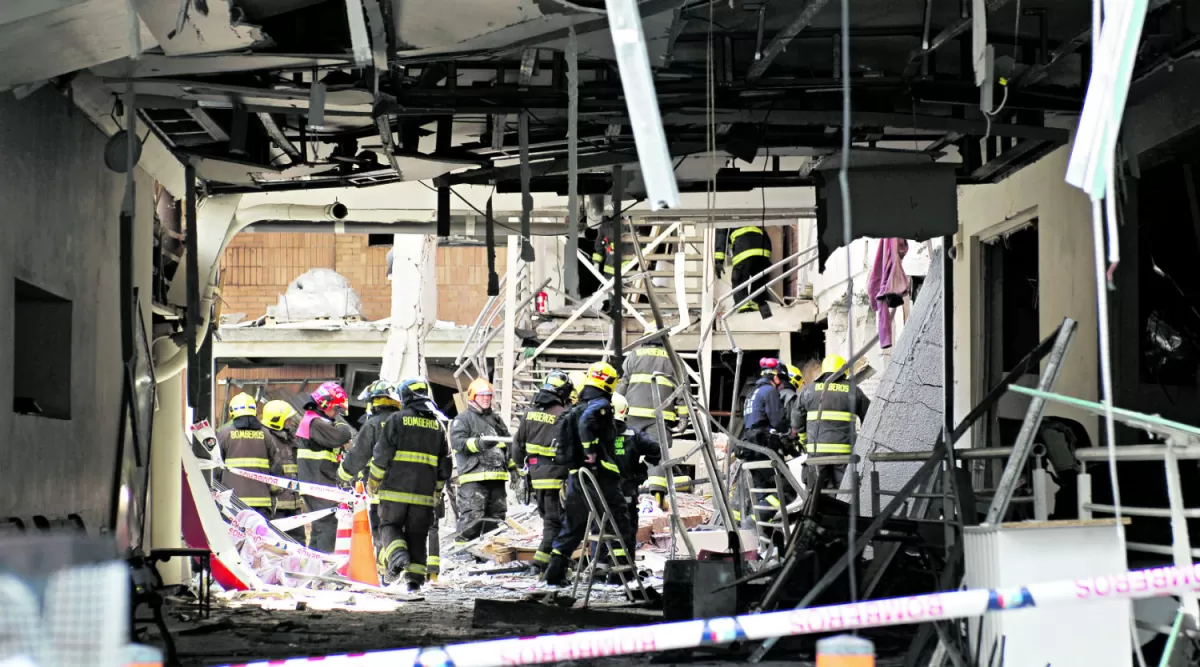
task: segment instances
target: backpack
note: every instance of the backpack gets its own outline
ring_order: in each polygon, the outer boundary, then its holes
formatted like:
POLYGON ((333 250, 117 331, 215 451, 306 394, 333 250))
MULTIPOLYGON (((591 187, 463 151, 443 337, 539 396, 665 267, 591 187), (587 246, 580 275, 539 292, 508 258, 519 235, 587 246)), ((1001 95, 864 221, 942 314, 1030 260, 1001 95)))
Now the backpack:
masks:
POLYGON ((583 449, 578 430, 579 420, 586 405, 580 404, 573 407, 557 418, 556 448, 553 463, 558 466, 562 466, 572 470, 578 469, 584 463, 583 449))

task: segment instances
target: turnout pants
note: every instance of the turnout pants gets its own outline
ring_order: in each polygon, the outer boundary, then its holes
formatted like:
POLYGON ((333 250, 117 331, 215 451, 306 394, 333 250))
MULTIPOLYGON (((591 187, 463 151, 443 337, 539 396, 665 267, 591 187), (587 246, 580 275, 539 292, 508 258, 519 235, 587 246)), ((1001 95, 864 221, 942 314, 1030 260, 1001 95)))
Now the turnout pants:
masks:
POLYGON ((426 558, 428 533, 434 522, 434 507, 386 501, 380 501, 379 508, 383 546, 378 555, 378 564, 394 576, 403 571, 408 582, 424 584, 427 574, 426 558))
POLYGON ((439 527, 440 521, 445 515, 445 505, 443 492, 439 491, 437 495, 437 503, 434 514, 434 519, 428 533, 427 546, 428 555, 426 563, 428 574, 433 578, 440 573, 440 540, 439 527))
POLYGON ((534 563, 544 568, 550 561, 554 540, 562 529, 564 512, 563 503, 558 489, 543 489, 535 491, 538 512, 543 521, 543 533, 541 543, 533 559, 534 563))
MULTIPOLYGON (((546 582, 559 586, 564 583, 566 570, 570 558, 585 536, 590 510, 585 494, 585 489, 577 473, 568 478, 566 501, 564 507, 564 524, 553 543, 550 562, 546 574, 546 582)), ((620 488, 620 481, 616 476, 597 471, 596 477, 601 493, 612 512, 620 534, 625 535, 629 530, 629 512, 620 488)), ((632 564, 627 553, 614 549, 612 556, 615 565, 632 564)), ((599 498, 593 498, 593 503, 601 510, 599 498)))
MULTIPOLYGON (((335 514, 331 514, 315 521, 310 524, 310 533, 308 547, 323 553, 331 554, 335 552, 337 525, 337 519, 335 514)), ((307 496, 303 499, 307 511, 316 511, 336 507, 338 503, 323 499, 307 496)))
MULTIPOLYGON (((752 256, 746 258, 732 267, 731 282, 736 287, 757 274, 771 267, 771 258, 760 256, 752 256)), ((770 309, 767 300, 767 290, 763 292, 739 308, 739 312, 760 311, 765 319, 770 316, 770 309)), ((751 283, 744 288, 737 290, 735 294, 735 303, 741 301, 767 281, 767 276, 751 283)))
POLYGON ((507 508, 506 482, 497 480, 493 481, 470 482, 459 485, 457 541, 466 542, 474 539, 483 533, 492 530, 505 520, 507 508))
MULTIPOLYGON (((612 507, 613 511, 619 513, 623 511, 626 515, 626 525, 622 527, 621 536, 628 551, 629 561, 632 563, 636 562, 636 537, 639 521, 638 498, 638 489, 640 485, 637 481, 624 479, 619 483, 624 502, 622 508, 612 507)), ((606 545, 601 544, 598 557, 602 560, 608 556, 606 545)))

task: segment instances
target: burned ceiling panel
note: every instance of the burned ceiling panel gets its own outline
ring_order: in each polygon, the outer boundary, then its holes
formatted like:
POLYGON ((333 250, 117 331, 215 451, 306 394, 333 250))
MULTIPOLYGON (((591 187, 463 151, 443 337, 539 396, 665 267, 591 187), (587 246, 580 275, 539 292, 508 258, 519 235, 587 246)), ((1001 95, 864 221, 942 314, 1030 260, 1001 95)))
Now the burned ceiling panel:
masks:
MULTIPOLYGON (((578 93, 581 181, 588 192, 610 188, 610 167, 635 163, 636 149, 602 0, 361 0, 361 16, 349 16, 347 0, 136 0, 145 25, 142 58, 133 62, 124 0, 90 0, 8 25, 0 21, 0 53, 11 56, 0 85, 29 82, 92 66, 116 99, 132 84, 139 116, 174 152, 195 162, 211 193, 348 186, 436 177, 438 184, 483 183, 507 192, 519 188, 518 119, 527 114, 534 191, 566 191, 568 77, 565 55, 567 27, 574 27, 580 48, 578 93), (53 39, 13 29, 27 22, 46 30, 68 17, 53 39), (103 57, 82 57, 64 45, 78 38, 103 57), (101 38, 81 30, 106 25, 101 38)), ((854 3, 849 52, 841 48, 838 3, 755 0, 710 4, 704 0, 640 0, 639 5, 670 154, 678 164, 682 188, 701 188, 714 178, 719 189, 811 185, 814 160, 838 152, 845 130, 855 150, 894 153, 952 164, 958 183, 996 182, 1068 141, 1068 132, 1046 126, 1048 115, 1078 113, 1082 104, 1091 19, 1084 4, 1046 0, 988 1, 987 38, 996 53, 996 72, 1009 77, 1003 109, 988 119, 982 114, 970 59, 971 32, 957 3, 866 0, 854 3), (848 131, 841 124, 841 62, 848 52, 853 113, 848 131)), ((1152 0, 1139 72, 1194 50, 1178 1, 1152 0)))
POLYGON ((159 0, 133 0, 134 6, 167 55, 172 56, 206 54, 248 49, 269 45, 269 39, 259 27, 242 23, 243 12, 232 5, 232 0, 205 0, 201 2, 163 2, 159 0))

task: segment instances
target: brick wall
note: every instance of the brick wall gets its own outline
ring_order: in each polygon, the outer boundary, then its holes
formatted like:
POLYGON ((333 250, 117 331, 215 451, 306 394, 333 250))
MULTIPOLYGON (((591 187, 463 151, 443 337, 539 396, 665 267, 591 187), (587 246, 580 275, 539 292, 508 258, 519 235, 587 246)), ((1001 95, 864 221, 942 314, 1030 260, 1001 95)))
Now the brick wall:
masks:
MULTIPOLYGON (((222 257, 223 313, 245 313, 248 320, 265 314, 267 307, 277 305, 280 296, 294 279, 312 268, 331 268, 347 278, 361 299, 364 318, 368 320, 384 319, 390 315, 391 285, 386 276, 386 246, 369 247, 367 235, 341 235, 317 233, 242 233, 235 238, 222 257)), ((470 325, 485 302, 487 278, 486 259, 483 247, 440 247, 437 258, 437 281, 439 293, 439 319, 470 325)), ((497 270, 502 273, 505 265, 506 250, 500 247, 497 251, 497 270)))

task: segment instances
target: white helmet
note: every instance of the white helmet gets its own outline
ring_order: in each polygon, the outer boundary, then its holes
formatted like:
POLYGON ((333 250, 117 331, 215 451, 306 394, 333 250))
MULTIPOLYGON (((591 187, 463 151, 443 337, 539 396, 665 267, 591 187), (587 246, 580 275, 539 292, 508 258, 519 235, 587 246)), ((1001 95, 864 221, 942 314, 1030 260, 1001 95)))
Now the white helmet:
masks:
POLYGON ((614 394, 611 401, 614 411, 614 420, 624 422, 629 409, 628 403, 624 396, 620 394, 614 394))

